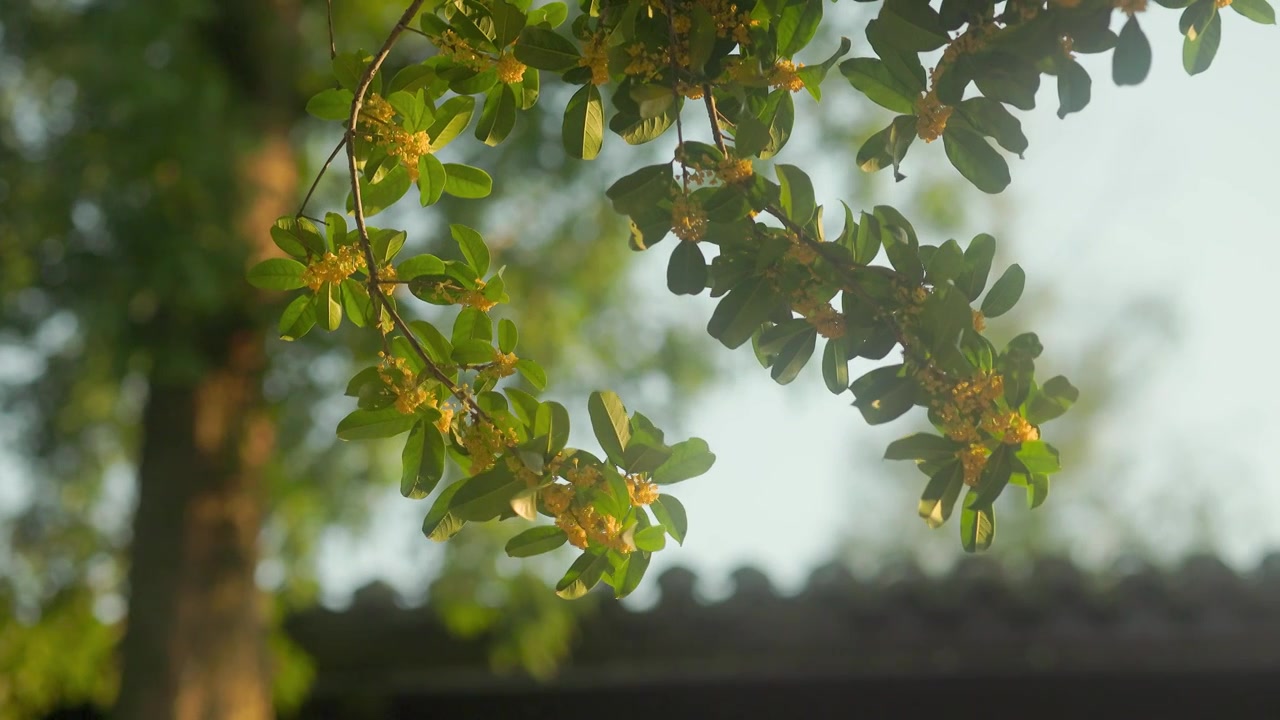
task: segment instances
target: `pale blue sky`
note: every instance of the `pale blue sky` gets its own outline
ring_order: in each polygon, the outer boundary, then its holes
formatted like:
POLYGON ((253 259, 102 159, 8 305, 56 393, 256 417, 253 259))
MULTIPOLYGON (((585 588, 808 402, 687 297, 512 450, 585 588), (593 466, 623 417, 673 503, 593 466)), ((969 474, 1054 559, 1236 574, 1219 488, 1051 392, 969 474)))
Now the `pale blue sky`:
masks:
MULTIPOLYGON (((993 201, 972 190, 961 199, 971 207, 962 243, 979 230, 997 234, 1005 263, 1016 259, 1028 273, 1027 297, 1039 296, 1038 315, 1029 329, 1002 318, 1010 330, 1035 329, 1048 349, 1040 364, 1043 378, 1080 369, 1091 341, 1105 337, 1103 364, 1139 380, 1105 409, 1092 426, 1093 462, 1066 466, 1041 514, 1046 538, 1081 562, 1101 568, 1138 542, 1159 559, 1174 559, 1194 544, 1193 521, 1206 522, 1213 547, 1243 568, 1280 543, 1280 523, 1269 510, 1280 505, 1280 475, 1269 455, 1280 421, 1270 405, 1278 400, 1271 370, 1280 346, 1274 338, 1276 295, 1268 272, 1280 266, 1280 123, 1280 36, 1274 26, 1259 26, 1226 11, 1222 49, 1208 73, 1190 78, 1181 69, 1177 14, 1154 5, 1142 20, 1156 52, 1151 76, 1138 87, 1117 88, 1110 82, 1110 55, 1080 57, 1094 78, 1093 101, 1084 112, 1057 120, 1055 83, 1046 78, 1035 111, 1019 114, 1031 144, 1024 160, 1010 158, 1014 184, 995 202, 1010 214, 996 221, 993 201), (1138 301, 1172 319, 1170 323, 1124 321, 1125 308, 1138 301), (1105 498, 1113 513, 1098 509, 1105 498)), ((812 569, 846 543, 847 556, 869 567, 888 543, 913 548, 927 566, 941 567, 960 553, 955 523, 931 532, 913 514, 924 478, 877 460, 886 442, 909 431, 909 420, 868 429, 846 396, 833 397, 824 388, 813 364, 792 386, 777 387, 744 348, 726 363, 725 382, 713 389, 681 425, 709 442, 720 459, 711 473, 671 489, 690 511, 689 540, 658 554, 651 571, 682 564, 700 572, 707 594, 723 592, 726 575, 743 563, 762 567, 783 590, 797 588, 812 569)), ((328 599, 340 602, 359 584, 380 576, 406 589, 418 587, 445 548, 423 540, 418 530, 427 505, 405 501, 392 491, 378 509, 379 524, 367 538, 333 535, 327 544, 322 577, 328 599)), ((675 299, 664 291, 667 248, 636 256, 637 272, 670 317, 703 326, 714 305, 708 297, 675 299)), ((940 143, 912 148, 907 173, 946 163, 940 143)), ((879 183, 875 202, 905 206, 912 190, 908 181, 879 183)), ((835 171, 817 179, 821 203, 836 204, 843 181, 835 171)), ((815 159, 791 146, 782 159, 808 168, 815 159)), ((853 93, 835 73, 827 79, 826 93, 853 93)), ((997 537, 997 545, 1020 543, 1011 521, 997 537)), ((1004 517, 1025 513, 1020 496, 1003 503, 1004 517)), ((652 581, 638 593, 639 603, 653 596, 652 581)), ((706 337, 707 352, 723 352, 721 345, 706 337)), ((644 409, 643 398, 628 398, 630 407, 644 409)))

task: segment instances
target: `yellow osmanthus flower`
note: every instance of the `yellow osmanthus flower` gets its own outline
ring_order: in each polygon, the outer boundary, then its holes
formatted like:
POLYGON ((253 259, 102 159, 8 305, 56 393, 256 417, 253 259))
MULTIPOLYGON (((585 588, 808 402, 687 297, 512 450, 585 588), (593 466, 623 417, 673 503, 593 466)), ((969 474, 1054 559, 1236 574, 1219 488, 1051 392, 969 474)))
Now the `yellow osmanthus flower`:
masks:
POLYGON ((591 542, 625 554, 633 549, 623 540, 621 523, 614 517, 600 514, 594 507, 589 505, 579 508, 569 507, 556 517, 556 525, 566 532, 570 544, 585 550, 591 542))
POLYGON ((750 28, 758 24, 758 21, 752 20, 749 13, 740 11, 737 4, 728 0, 695 0, 711 15, 715 22, 717 37, 726 39, 731 38, 740 45, 748 45, 750 41, 750 28))
POLYGON ((473 475, 493 467, 498 454, 518 441, 514 431, 500 429, 491 422, 484 420, 476 420, 464 426, 461 433, 460 442, 472 460, 469 472, 473 475))
POLYGON ((486 313, 498 303, 485 297, 479 288, 474 290, 468 290, 455 302, 465 307, 472 307, 486 313))
POLYGON ((673 231, 677 237, 686 242, 696 243, 700 241, 704 235, 707 227, 707 218, 705 212, 698 204, 686 195, 680 194, 674 199, 672 207, 672 217, 673 231))
POLYGON ((788 249, 786 253, 786 257, 802 265, 809 266, 817 259, 817 253, 812 247, 807 244, 794 241, 788 249))
POLYGON ((749 158, 736 158, 726 157, 719 162, 718 174, 721 181, 727 184, 734 184, 744 182, 752 178, 754 174, 752 162, 749 158))
POLYGON ((633 43, 626 48, 626 52, 630 57, 630 61, 624 69, 624 74, 631 76, 640 76, 648 79, 657 75, 665 62, 662 54, 648 51, 642 43, 633 43))
POLYGON ((511 53, 503 53, 497 63, 496 70, 499 81, 503 83, 514 84, 522 82, 526 69, 526 65, 517 60, 511 53))
POLYGON ((357 270, 365 267, 364 257, 360 249, 354 244, 340 247, 337 253, 329 252, 314 261, 303 270, 302 281, 313 291, 319 290, 321 286, 327 283, 337 284, 346 279, 357 270))
POLYGON ((987 447, 979 443, 972 443, 955 453, 963 466, 965 485, 976 486, 985 467, 990 451, 987 447))
POLYGON ((936 94, 936 90, 932 89, 916 101, 917 131, 919 137, 929 144, 940 137, 944 131, 953 109, 941 103, 936 94))
POLYGON ((441 35, 437 42, 442 54, 460 64, 478 71, 486 70, 494 64, 493 59, 471 48, 468 42, 451 29, 447 29, 441 35))
POLYGON ((803 67, 802 63, 797 65, 788 60, 782 59, 777 62, 770 72, 769 79, 770 86, 776 88, 784 88, 793 93, 804 88, 804 82, 796 72, 803 67))
POLYGON ((1010 412, 1002 414, 984 417, 982 423, 982 429, 1006 443, 1012 445, 1039 439, 1039 431, 1027 419, 1017 412, 1010 412))
POLYGON ((587 532, 571 514, 566 512, 557 516, 556 521, 556 525, 562 529, 566 534, 568 538, 568 542, 575 547, 585 550, 588 546, 588 541, 587 532))
POLYGON ((588 466, 584 467, 580 466, 576 457, 572 462, 571 467, 566 470, 563 475, 573 486, 587 488, 594 486, 601 480, 601 475, 599 470, 593 466, 588 466))
POLYGON ((584 45, 582 51, 582 56, 578 61, 578 66, 590 68, 592 74, 591 81, 592 85, 603 85, 609 83, 608 58, 608 51, 605 34, 599 33, 591 36, 584 45))
POLYGON ((1217 8, 1221 9, 1231 5, 1233 0, 1215 0, 1215 4, 1217 8))
POLYGON ((699 100, 703 98, 704 94, 704 90, 702 86, 695 83, 687 83, 683 82, 678 83, 677 89, 679 94, 691 100, 699 100))
POLYGON ((575 490, 572 486, 559 483, 555 483, 541 489, 540 493, 544 504, 549 512, 557 517, 563 514, 569 507, 575 495, 575 490))
POLYGON ((806 320, 815 327, 820 335, 829 339, 837 339, 842 337, 846 334, 847 328, 844 316, 829 305, 823 304, 816 314, 806 316, 806 320))
POLYGON ((394 108, 381 96, 375 93, 370 93, 367 97, 360 112, 361 120, 370 120, 381 123, 387 123, 391 121, 395 114, 394 108))
POLYGON ((977 309, 972 309, 973 319, 973 327, 975 331, 980 333, 984 331, 986 326, 985 317, 981 311, 977 309))
POLYGON ((743 84, 752 84, 760 80, 758 65, 754 62, 739 56, 734 56, 725 59, 722 78, 730 83, 743 84))
POLYGON ((391 388, 396 397, 393 404, 397 411, 406 415, 414 414, 421 406, 434 404, 434 398, 424 384, 419 382, 404 358, 387 355, 385 352, 379 352, 378 375, 387 386, 391 388))
POLYGON ((440 413, 440 417, 436 420, 435 425, 440 432, 447 435, 451 430, 455 412, 452 406, 446 404, 437 407, 440 413))
POLYGON ((648 505, 659 499, 660 493, 657 484, 633 475, 626 478, 626 484, 631 505, 635 507, 648 505))

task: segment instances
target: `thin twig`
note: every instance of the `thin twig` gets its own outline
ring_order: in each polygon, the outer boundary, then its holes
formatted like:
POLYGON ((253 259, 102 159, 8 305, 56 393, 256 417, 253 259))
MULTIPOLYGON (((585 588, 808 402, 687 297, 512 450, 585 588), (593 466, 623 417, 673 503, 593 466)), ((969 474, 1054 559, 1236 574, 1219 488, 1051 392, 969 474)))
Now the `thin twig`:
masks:
POLYGON ((334 37, 334 30, 332 4, 332 0, 326 0, 327 21, 329 44, 331 59, 336 58, 336 45, 334 37))
MULTIPOLYGON (((432 375, 479 418, 488 422, 489 416, 433 362, 415 335, 384 293, 378 277, 377 266, 366 224, 359 181, 359 170, 354 148, 355 142, 346 142, 348 165, 353 201, 353 212, 358 234, 365 257, 368 274, 367 284, 377 318, 379 306, 385 309, 397 328, 432 375)), ((400 36, 424 4, 426 0, 412 0, 361 77, 355 90, 347 126, 347 139, 356 138, 359 115, 371 82, 400 36)))
MULTIPOLYGON (((682 98, 679 88, 679 68, 676 57, 678 44, 677 36, 674 26, 674 12, 671 0, 666 0, 667 25, 669 33, 669 47, 668 52, 672 76, 671 81, 676 109, 676 116, 675 120, 678 143, 678 154, 683 156, 684 150, 684 140, 682 124, 682 98)), ((684 193, 688 194, 689 169, 681 156, 682 180, 682 188, 684 193)))
POLYGON ((308 203, 315 191, 320 181, 336 156, 345 144, 347 139, 345 133, 326 160, 314 179, 295 216, 296 217, 302 217, 308 203))
POLYGON ((727 159, 729 154, 721 128, 718 120, 719 116, 712 93, 712 88, 710 83, 703 83, 704 101, 708 114, 714 141, 716 146, 727 159))

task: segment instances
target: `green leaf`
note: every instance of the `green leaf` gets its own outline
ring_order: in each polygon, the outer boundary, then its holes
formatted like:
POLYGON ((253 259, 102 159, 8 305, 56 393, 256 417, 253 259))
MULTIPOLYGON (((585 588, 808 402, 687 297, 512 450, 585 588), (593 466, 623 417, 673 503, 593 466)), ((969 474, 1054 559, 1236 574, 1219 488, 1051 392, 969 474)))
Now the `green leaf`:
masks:
POLYGON ((735 349, 750 339, 757 327, 766 320, 777 305, 778 300, 776 294, 766 281, 753 277, 729 291, 717 306, 708 323, 707 330, 709 334, 719 340, 728 348, 735 349))
POLYGON ((1038 425, 1061 416, 1078 400, 1079 392, 1064 376, 1056 376, 1045 382, 1031 398, 1026 411, 1027 420, 1033 425, 1038 425))
POLYGON ((547 383, 547 377, 545 371, 535 362, 526 358, 521 358, 517 362, 515 367, 529 383, 539 390, 544 390, 547 383))
POLYGON ((780 203, 789 218, 798 225, 803 227, 809 223, 816 211, 816 205, 813 185, 809 177, 799 167, 779 163, 775 168, 781 189, 780 203))
POLYGON ((974 130, 983 135, 994 139, 1004 149, 1021 157, 1028 147, 1028 141, 1021 129, 1020 122, 998 101, 983 97, 974 97, 962 102, 957 108, 961 116, 974 130))
POLYGON ((815 349, 817 333, 816 329, 811 326, 788 340, 778 353, 771 368, 771 376, 778 384, 785 385, 793 381, 807 363, 815 349))
POLYGON ((706 473, 713 466, 716 456, 710 451, 706 442, 699 438, 691 438, 672 446, 670 457, 653 471, 652 478, 654 482, 660 485, 674 484, 706 473))
POLYGON ((1050 478, 1045 475, 1030 475, 1027 486, 1027 503, 1029 509, 1034 509, 1040 506, 1047 498, 1050 487, 1050 478))
POLYGON ((435 487, 443 475, 446 455, 444 438, 433 422, 427 419, 422 419, 417 422, 412 429, 402 454, 402 473, 400 490, 403 496, 412 499, 420 499, 426 497, 435 487))
POLYGON ((492 179, 487 172, 481 169, 461 164, 444 163, 447 176, 444 187, 444 192, 459 198, 470 199, 477 199, 487 197, 492 191, 492 179))
POLYGON ((960 527, 962 546, 965 551, 971 553, 988 549, 994 537, 995 529, 995 518, 993 508, 977 509, 973 507, 978 497, 978 493, 972 489, 966 494, 962 511, 960 527))
POLYGON ((944 131, 943 137, 946 154, 955 168, 976 187, 986 193, 993 194, 1003 191, 1011 181, 1007 164, 997 151, 990 146, 984 138, 974 132, 952 125, 944 131))
POLYGON ((452 352, 452 344, 435 326, 425 321, 410 321, 409 326, 435 364, 447 364, 452 352))
POLYGON ((539 526, 524 531, 511 538, 505 545, 506 554, 511 557, 521 558, 528 557, 552 551, 567 543, 567 535, 557 526, 539 526))
POLYGON ((1018 264, 1012 264, 995 283, 983 301, 980 309, 985 317, 994 318, 1004 314, 1012 309, 1021 296, 1025 285, 1025 273, 1018 264))
MULTIPOLYGON (((650 553, 641 551, 635 551, 628 554, 626 561, 622 582, 616 586, 615 598, 620 599, 625 597, 635 590, 641 582, 650 562, 650 553)), ((700 6, 695 6, 695 11, 702 8, 700 6)))
POLYGON ((340 301, 341 293, 341 286, 328 283, 324 283, 317 292, 314 298, 315 314, 320 326, 331 332, 336 331, 341 324, 343 309, 340 301))
POLYGON ((950 461, 932 474, 918 504, 918 514, 925 520, 929 527, 935 529, 942 526, 949 518, 960 493, 964 486, 964 469, 959 461, 950 461))
POLYGON ((499 319, 498 332, 498 340, 499 350, 504 353, 509 353, 513 352, 517 344, 518 338, 518 330, 514 322, 506 318, 499 319))
POLYGON ((606 191, 606 196, 611 200, 614 210, 620 214, 631 215, 638 213, 668 197, 674 183, 671 164, 663 164, 646 166, 627 175, 614 182, 606 191))
POLYGON ((811 41, 817 30, 823 15, 823 3, 809 0, 793 0, 782 8, 781 12, 774 22, 773 27, 777 41, 777 52, 780 56, 789 58, 802 49, 811 41))
POLYGON ((557 1, 533 9, 529 11, 528 20, 527 25, 535 25, 544 23, 554 28, 563 23, 567 17, 568 13, 568 8, 565 3, 557 1))
POLYGON ((964 270, 955 278, 955 285, 964 292, 970 302, 976 301, 985 288, 996 247, 995 239, 990 235, 985 233, 974 236, 964 254, 964 270))
MULTIPOLYGON (((407 169, 398 162, 378 183, 369 183, 363 176, 359 180, 362 204, 366 217, 372 216, 391 206, 406 194, 412 184, 407 169)), ((348 198, 348 211, 352 211, 354 206, 353 198, 348 198)))
POLYGON ((938 462, 954 456, 956 451, 961 448, 961 444, 947 438, 930 433, 917 433, 895 441, 887 447, 884 458, 888 460, 912 460, 932 462, 938 462))
POLYGON ((447 179, 447 173, 442 163, 433 155, 429 153, 421 156, 419 160, 419 177, 417 182, 420 192, 420 202, 423 207, 429 206, 438 202, 444 190, 447 179))
POLYGON ((1259 24, 1276 24, 1276 17, 1274 8, 1265 0, 1233 0, 1230 7, 1243 16, 1259 24))
POLYGON ((354 96, 352 91, 344 88, 340 89, 331 88, 322 91, 310 98, 306 105, 306 112, 321 120, 340 121, 349 119, 354 96))
POLYGON ((1058 74, 1058 82, 1057 87, 1060 106, 1057 112, 1059 119, 1065 118, 1068 114, 1082 110, 1089 103, 1091 96, 1091 78, 1081 65, 1073 60, 1060 63, 1058 74))
POLYGON ((571 98, 566 108, 562 128, 562 137, 565 150, 571 157, 588 160, 595 158, 602 148, 604 129, 604 111, 600 93, 596 85, 588 84, 580 88, 571 98))
POLYGON ((570 417, 566 408, 558 402, 548 401, 541 402, 535 415, 534 422, 531 434, 537 437, 545 436, 547 440, 544 456, 550 458, 560 451, 566 446, 570 432, 570 417))
POLYGON ((469 307, 461 310, 455 319, 450 338, 455 345, 467 340, 476 339, 489 343, 492 339, 492 323, 490 318, 484 313, 478 309, 469 307))
POLYGON ((464 131, 469 124, 474 111, 475 99, 469 96, 457 96, 443 102, 436 111, 432 125, 426 130, 431 140, 430 150, 433 154, 445 146, 464 131))
POLYGON ((717 39, 717 26, 715 20, 705 6, 694 4, 689 12, 692 25, 688 32, 688 43, 689 59, 686 67, 696 75, 701 75, 707 62, 712 55, 717 39))
POLYGON ((288 305, 282 313, 278 326, 278 332, 283 340, 292 341, 302 337, 315 325, 316 319, 312 297, 304 295, 296 298, 288 305))
POLYGON ((1194 40, 1201 36, 1206 30, 1213 18, 1217 16, 1217 6, 1215 0, 1197 0, 1187 7, 1179 18, 1179 32, 1188 38, 1194 40))
POLYGON ((450 508, 454 495, 468 480, 462 480, 451 485, 441 492, 424 518, 423 527, 423 533, 430 539, 437 542, 446 541, 457 533, 465 523, 463 519, 451 512, 450 508))
POLYGON ((339 439, 347 441, 386 438, 392 437, 408 431, 412 428, 416 420, 415 416, 402 414, 393 406, 371 411, 357 409, 342 419, 337 426, 337 435, 339 439))
POLYGON ((1040 82, 1040 74, 1033 64, 1018 56, 1007 53, 993 52, 976 61, 974 81, 979 91, 988 98, 1009 104, 1021 110, 1032 110, 1035 106, 1035 98, 1040 82))
POLYGON ((853 86, 874 102, 890 110, 909 115, 915 113, 915 102, 920 95, 895 76, 881 60, 870 58, 852 58, 841 63, 840 67, 841 71, 853 86))
POLYGON ((639 550, 651 552, 662 550, 665 546, 666 533, 664 528, 660 526, 652 526, 640 530, 635 533, 633 540, 636 546, 639 550))
POLYGON ((477 339, 457 339, 455 343, 450 358, 451 362, 460 365, 474 366, 487 364, 494 360, 493 348, 489 341, 477 339))
POLYGON ((468 265, 475 271, 478 276, 483 277, 488 270, 490 262, 490 254, 481 235, 473 229, 459 224, 450 224, 451 235, 459 247, 468 265))
POLYGON ((302 277, 306 266, 296 260, 289 258, 272 258, 263 261, 250 268, 247 273, 247 279, 250 284, 261 289, 285 291, 302 288, 306 284, 302 277))
POLYGON ((569 600, 580 598, 598 583, 603 574, 611 565, 608 552, 600 549, 591 549, 584 552, 570 567, 565 574, 556 584, 556 594, 562 598, 569 600))
POLYGON ((856 398, 854 404, 860 411, 868 424, 883 424, 899 417, 907 412, 913 406, 917 388, 915 381, 901 373, 903 366, 899 364, 875 369, 863 375, 852 383, 851 388, 856 398))
POLYGON ((279 248, 291 256, 305 259, 308 255, 321 256, 326 252, 326 242, 312 223, 305 218, 282 217, 271 227, 270 232, 272 239, 279 248))
POLYGON ((1015 454, 1017 460, 1028 474, 1050 475, 1059 472, 1061 469, 1058 450, 1044 441, 1026 441, 1021 444, 1015 454))
POLYGON ((373 323, 373 310, 372 303, 367 290, 364 285, 353 279, 349 278, 341 281, 340 290, 345 314, 356 327, 366 327, 373 323))
POLYGON ((631 430, 625 407, 617 394, 611 391, 596 391, 589 396, 588 409, 595 437, 612 462, 620 465, 631 436, 631 430))
POLYGON ((475 137, 486 145, 495 146, 500 143, 509 135, 515 124, 518 104, 512 87, 507 84, 498 84, 488 91, 475 132, 475 137))
POLYGON ((685 508, 675 497, 668 495, 663 495, 649 506, 658 522, 665 528, 667 532, 678 544, 682 545, 687 533, 687 514, 685 508))
POLYGON ((573 43, 550 29, 528 25, 521 32, 514 48, 514 54, 517 60, 530 67, 559 73, 577 67, 581 56, 573 43))
POLYGON ((845 343, 837 339, 829 339, 825 345, 822 366, 824 381, 830 392, 839 395, 847 390, 850 383, 848 361, 844 348, 845 343))
POLYGON ((927 0, 886 0, 877 19, 883 28, 887 37, 891 39, 896 46, 915 52, 925 52, 935 50, 947 43, 950 39, 936 10, 932 8, 927 0))
POLYGON ((1150 43, 1141 29, 1136 16, 1130 16, 1120 32, 1113 56, 1113 79, 1116 85, 1137 85, 1147 78, 1152 59, 1152 51, 1150 43))
POLYGON ((387 101, 403 119, 402 126, 407 132, 412 133, 427 130, 434 117, 434 112, 428 104, 423 94, 404 91, 397 91, 387 97, 387 101))
POLYGON ((879 253, 882 246, 882 234, 880 220, 873 215, 863 212, 861 216, 855 243, 855 262, 860 265, 869 265, 879 253))
POLYGON ((698 295, 707 287, 708 267, 704 256, 698 244, 693 242, 682 242, 677 245, 670 258, 667 271, 667 282, 669 290, 676 295, 698 295))
POLYGON ((934 252, 927 262, 926 272, 932 284, 937 285, 957 278, 965 270, 965 261, 964 254, 959 245, 954 239, 949 239, 934 252))
POLYGON ((461 488, 454 494, 449 511, 460 519, 471 521, 486 521, 497 517, 508 509, 511 499, 522 490, 526 488, 525 481, 518 479, 504 464, 500 463, 491 469, 464 481, 461 488))
POLYGON ((497 47, 504 48, 517 40, 527 21, 527 15, 515 6, 503 0, 492 0, 487 5, 492 18, 494 42, 497 47))
POLYGON ((1208 69, 1214 58, 1221 41, 1221 14, 1214 14, 1203 33, 1198 35, 1193 39, 1190 34, 1184 39, 1183 50, 1183 60, 1184 68, 1189 75, 1196 75, 1208 69))

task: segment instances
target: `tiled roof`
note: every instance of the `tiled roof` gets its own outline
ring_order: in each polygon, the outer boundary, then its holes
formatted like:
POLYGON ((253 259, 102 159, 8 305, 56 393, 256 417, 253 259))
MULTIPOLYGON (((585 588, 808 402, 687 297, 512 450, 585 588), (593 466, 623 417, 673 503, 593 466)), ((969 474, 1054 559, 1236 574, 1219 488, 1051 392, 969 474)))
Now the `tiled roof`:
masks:
MULTIPOLYGON (((957 676, 975 672, 1002 675, 1160 671, 1184 673, 1280 672, 1280 555, 1269 557, 1252 573, 1237 574, 1214 557, 1194 557, 1168 573, 1140 563, 1109 577, 1086 575, 1062 559, 1039 559, 1027 573, 1012 576, 994 560, 971 557, 941 577, 929 577, 913 566, 894 567, 873 579, 858 579, 840 564, 819 567, 799 594, 781 596, 758 569, 742 569, 733 574, 734 591, 718 602, 702 603, 696 599, 694 574, 679 568, 659 575, 660 600, 646 611, 633 611, 606 601, 583 623, 572 659, 556 681, 564 688, 619 682, 713 681, 725 677, 784 677, 957 676)), ((418 692, 433 686, 483 688, 524 681, 495 678, 488 673, 483 640, 459 641, 449 636, 428 608, 400 608, 390 588, 374 584, 361 590, 351 608, 338 612, 317 608, 293 617, 287 625, 293 637, 316 658, 319 686, 410 685, 418 692)))

